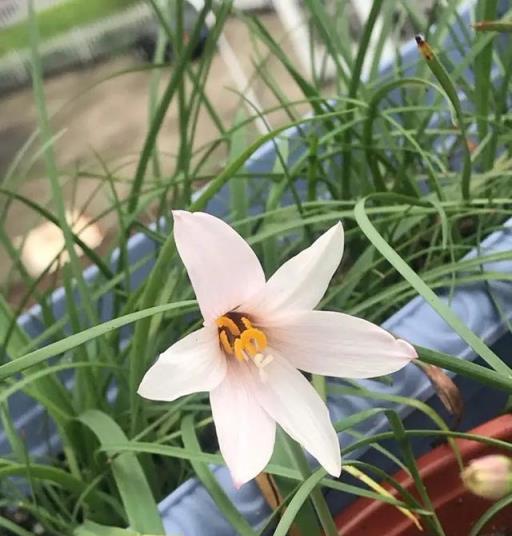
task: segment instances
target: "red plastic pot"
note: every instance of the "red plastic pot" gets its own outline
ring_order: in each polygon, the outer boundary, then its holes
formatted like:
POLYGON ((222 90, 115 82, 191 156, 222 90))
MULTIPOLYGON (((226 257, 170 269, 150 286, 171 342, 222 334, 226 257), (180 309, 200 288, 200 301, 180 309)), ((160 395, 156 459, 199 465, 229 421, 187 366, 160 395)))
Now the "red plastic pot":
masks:
MULTIPOLYGON (((473 525, 486 510, 492 505, 491 501, 480 498, 467 491, 461 483, 459 468, 452 450, 448 445, 441 445, 420 458, 417 463, 420 473, 438 517, 447 536, 468 536, 473 525)), ((422 532, 396 508, 380 501, 360 498, 336 517, 337 526, 343 536, 428 536, 426 529, 422 532)), ((472 433, 512 442, 512 415, 504 415, 475 428, 472 433)), ((456 439, 457 444, 464 462, 489 454, 501 453, 510 455, 510 453, 475 441, 456 439)), ((491 520, 481 533, 483 535, 512 535, 512 505, 501 510, 499 514, 491 520)), ((413 480, 404 471, 400 471, 392 477, 411 493, 417 496, 413 480)), ((384 486, 399 498, 394 488, 384 486)))

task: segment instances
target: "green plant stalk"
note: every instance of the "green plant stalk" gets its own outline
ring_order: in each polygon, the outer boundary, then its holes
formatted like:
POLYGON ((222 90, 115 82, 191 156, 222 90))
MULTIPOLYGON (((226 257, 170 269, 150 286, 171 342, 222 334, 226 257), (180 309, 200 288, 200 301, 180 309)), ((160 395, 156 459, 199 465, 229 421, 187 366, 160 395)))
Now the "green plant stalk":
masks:
MULTIPOLYGON (((348 99, 354 99, 357 95, 358 89, 360 84, 362 71, 372 33, 383 4, 383 0, 374 0, 362 35, 359 42, 359 46, 350 81, 348 92, 348 99)), ((350 199, 351 195, 351 188, 350 184, 352 155, 350 148, 352 133, 348 130, 344 133, 343 146, 348 148, 343 151, 342 159, 343 163, 341 179, 341 199, 350 199)), ((348 123, 352 119, 353 107, 349 105, 348 109, 350 112, 346 119, 348 123)))
POLYGON ((510 379, 492 370, 464 359, 458 358, 451 355, 418 346, 415 346, 418 352, 420 360, 424 362, 476 380, 495 389, 507 392, 512 393, 512 383, 510 379))
MULTIPOLYGON (((52 143, 47 143, 44 152, 45 164, 51 187, 52 195, 56 208, 59 226, 63 233, 64 239, 72 270, 86 314, 91 324, 99 321, 90 297, 90 292, 83 277, 82 270, 74 245, 73 234, 67 220, 65 206, 58 178, 58 173, 52 143)), ((33 91, 36 104, 39 128, 43 141, 52 140, 51 129, 47 112, 42 77, 42 69, 38 50, 39 36, 35 14, 33 0, 29 0, 29 21, 31 54, 33 65, 33 91)), ((107 344, 100 339, 99 343, 105 356, 110 356, 111 351, 107 344)))
MULTIPOLYGON (((292 498, 280 520, 272 536, 287 536, 297 515, 306 502, 318 490, 316 489, 325 475, 325 471, 319 471, 312 474, 306 478, 292 498)), ((333 533, 340 535, 340 532, 333 533)))
MULTIPOLYGON (((224 516, 239 536, 256 536, 255 532, 247 521, 237 509, 215 478, 206 464, 193 460, 190 461, 196 476, 201 481, 224 516)), ((200 452, 201 450, 194 425, 194 418, 192 414, 188 414, 183 419, 181 425, 181 433, 185 449, 194 452, 200 452)))
MULTIPOLYGON (((481 144, 488 134, 488 119, 490 108, 491 82, 491 73, 493 53, 493 40, 486 42, 486 43, 476 56, 474 62, 475 84, 475 112, 479 139, 481 144)), ((476 18, 480 20, 491 20, 495 18, 496 14, 498 0, 479 0, 476 7, 476 18)), ((482 159, 483 169, 487 170, 492 168, 493 162, 495 156, 492 151, 492 145, 488 145, 485 151, 482 159)), ((475 37, 476 42, 480 41, 484 36, 476 32, 475 37)))
MULTIPOLYGON (((422 401, 404 396, 396 395, 380 392, 373 392, 362 388, 354 382, 346 382, 352 384, 352 388, 344 385, 329 383, 329 393, 346 396, 353 396, 378 401, 391 402, 396 405, 409 406, 415 410, 421 412, 429 418, 440 429, 448 431, 449 427, 442 417, 426 403, 422 401)), ((338 433, 353 428, 355 424, 361 422, 365 412, 364 411, 344 419, 336 424, 335 428, 338 433)), ((452 440, 448 440, 459 465, 462 470, 462 461, 459 450, 456 445, 452 440)), ((387 410, 385 407, 381 408, 376 407, 365 411, 369 412, 368 417, 373 418, 373 416, 387 410)))
MULTIPOLYGON (((299 534, 294 536, 322 536, 322 530, 312 502, 310 501, 303 504, 301 509, 297 513, 294 519, 294 528, 299 534)), ((286 433, 278 427, 276 430, 276 435, 274 447, 270 463, 285 466, 290 466, 290 457, 286 443, 286 438, 280 437, 286 433)), ((284 499, 280 506, 285 509, 287 502, 284 498, 290 498, 298 491, 297 482, 285 477, 277 475, 272 477, 273 481, 272 483, 277 489, 278 494, 284 499)), ((275 509, 273 513, 282 515, 282 509, 275 509)))
MULTIPOLYGON (((93 372, 89 367, 82 370, 75 370, 74 379, 73 393, 75 397, 75 405, 82 411, 95 407, 99 402, 99 398, 97 390, 98 385, 95 381, 93 372)), ((74 298, 74 289, 72 283, 72 275, 68 265, 63 266, 63 273, 65 296, 66 307, 69 312, 69 318, 71 327, 74 333, 80 332, 80 322, 76 308, 73 303, 74 298)), ((86 362, 90 360, 85 345, 80 345, 73 356, 75 362, 81 361, 86 362)))
POLYGON ((320 165, 317 152, 318 152, 318 138, 315 132, 308 134, 307 141, 308 148, 307 155, 307 197, 308 201, 314 201, 317 197, 318 172, 318 168, 320 165))
MULTIPOLYGON (((321 524, 326 536, 339 536, 333 519, 321 490, 317 489, 313 487, 310 492, 309 496, 312 502, 321 524)), ((293 464, 297 469, 303 479, 307 481, 311 477, 312 473, 301 446, 286 434, 281 434, 280 436, 284 442, 293 464)), ((321 473, 325 474, 325 470, 321 470, 321 473)))
POLYGON ((13 375, 45 361, 52 357, 58 356, 69 350, 119 328, 145 318, 175 309, 185 309, 190 308, 196 305, 196 301, 191 300, 181 302, 166 304, 131 313, 97 325, 35 350, 28 353, 0 366, 0 381, 13 375))
POLYGON ((505 508, 509 506, 512 502, 512 494, 509 494, 504 497, 500 499, 490 506, 482 515, 476 522, 472 527, 470 534, 467 536, 480 536, 486 533, 484 529, 491 521, 495 516, 505 508))
MULTIPOLYGON (((222 457, 218 454, 213 454, 205 452, 190 452, 183 448, 166 445, 157 444, 153 442, 141 442, 130 441, 104 447, 100 447, 99 451, 105 451, 113 455, 125 452, 132 452, 149 453, 174 458, 188 460, 198 460, 202 462, 219 465, 223 463, 222 457)), ((428 510, 412 508, 404 502, 388 497, 384 497, 379 494, 329 478, 325 478, 320 481, 321 486, 356 495, 382 501, 395 506, 399 506, 425 515, 429 514, 428 510)), ((302 482, 304 478, 299 470, 285 466, 271 463, 266 467, 265 471, 271 474, 302 482)), ((452 432, 444 434, 437 430, 420 431, 413 430, 404 432, 407 437, 425 437, 430 433, 436 435, 474 438, 474 435, 452 432)), ((393 431, 375 435, 380 440, 394 439, 393 431)), ((373 437, 367 438, 355 443, 365 445, 373 442, 373 437)), ((479 440, 495 445, 496 441, 489 438, 484 438, 479 440)), ((500 441, 497 446, 507 445, 508 449, 512 448, 509 444, 500 441)), ((352 445, 343 450, 351 452, 352 445)), ((314 472, 325 471, 321 468, 314 472)))
POLYGON ((463 152, 463 168, 461 174, 461 186, 462 196, 466 201, 470 199, 470 187, 472 166, 471 159, 471 155, 468 144, 466 128, 461 105, 455 86, 451 77, 443 65, 438 58, 431 46, 420 35, 416 35, 416 40, 418 47, 430 70, 436 78, 445 92, 453 108, 461 135, 461 139, 463 152))
POLYGON ((323 5, 315 0, 305 0, 305 3, 308 8, 310 15, 312 21, 323 38, 323 42, 329 53, 330 57, 336 66, 336 79, 340 79, 343 83, 348 84, 349 80, 347 71, 340 60, 340 56, 344 59, 348 66, 352 68, 352 60, 349 39, 345 40, 339 38, 339 35, 331 30, 330 25, 331 22, 323 5))
MULTIPOLYGON (((234 221, 242 220, 246 218, 249 212, 249 197, 247 187, 249 181, 245 178, 234 177, 229 186, 230 190, 230 201, 231 211, 234 221)), ((241 127, 242 128, 232 135, 230 139, 230 146, 229 161, 235 160, 242 152, 247 143, 247 128, 241 127)), ((241 110, 235 115, 235 128, 245 119, 245 113, 241 110)), ((238 229, 242 236, 249 234, 249 225, 243 225, 238 229)))
POLYGON ((33 532, 29 532, 29 531, 23 528, 16 523, 0 515, 0 527, 2 527, 8 531, 16 536, 33 536, 33 532))
MULTIPOLYGON (((54 215, 47 208, 27 197, 15 192, 0 187, 0 193, 25 205, 41 215, 46 220, 60 227, 60 222, 59 217, 54 215)), ((88 247, 78 235, 70 228, 70 233, 71 239, 98 268, 101 273, 108 279, 114 276, 107 264, 96 251, 88 247)))
MULTIPOLYGON (((512 444, 507 441, 495 439, 491 437, 470 433, 432 429, 413 429, 404 431, 404 436, 411 438, 432 438, 436 437, 443 438, 463 439, 477 442, 510 452, 512 452, 512 444)), ((352 443, 348 446, 342 449, 342 458, 355 451, 363 447, 384 441, 396 439, 395 433, 392 431, 378 433, 370 437, 365 437, 352 443)), ((275 468, 267 468, 267 472, 274 472, 275 468)), ((150 450, 154 449, 144 449, 144 451, 150 450)), ((277 470, 281 471, 281 467, 277 470)), ((120 446, 116 446, 118 449, 120 446)))
MULTIPOLYGON (((145 318, 136 325, 130 354, 129 365, 129 392, 130 408, 131 436, 139 431, 141 400, 137 392, 138 387, 147 366, 148 355, 147 348, 149 344, 149 333, 151 326, 151 318, 145 318)), ((156 303, 162 287, 162 282, 166 280, 168 273, 168 268, 171 264, 176 252, 176 248, 173 234, 170 233, 160 251, 155 264, 147 281, 141 299, 141 307, 144 309, 152 304, 156 303)))
MULTIPOLYGON (((213 105, 205 94, 205 87, 208 73, 215 55, 216 49, 216 44, 223 27, 225 21, 230 12, 232 0, 227 0, 218 6, 219 8, 215 14, 215 24, 209 28, 209 32, 198 73, 195 72, 194 68, 191 64, 187 66, 187 73, 193 85, 193 91, 189 98, 189 103, 190 115, 195 117, 191 120, 192 128, 188 140, 194 140, 196 130, 198 123, 197 119, 200 112, 200 103, 203 103, 209 115, 222 137, 224 136, 225 132, 221 119, 215 110, 213 105), (195 109, 194 114, 192 111, 195 103, 195 109)), ((155 0, 149 0, 161 24, 169 42, 173 42, 174 37, 174 33, 155 0)), ((191 178, 196 174, 193 171, 191 178)))
MULTIPOLYGON (((180 140, 179 145, 177 168, 184 177, 182 202, 186 207, 191 201, 192 191, 189 176, 189 171, 190 157, 188 153, 189 144, 188 143, 188 122, 190 117, 190 113, 187 107, 185 81, 185 73, 180 79, 177 90, 178 114, 179 118, 178 123, 180 140)), ((178 59, 183 53, 184 28, 183 25, 183 4, 178 0, 175 4, 174 14, 176 22, 176 27, 175 38, 173 43, 178 59)))
MULTIPOLYGON (((362 141, 365 151, 367 162, 372 174, 376 191, 387 191, 386 185, 380 171, 377 160, 374 153, 371 149, 373 146, 373 124, 378 115, 378 105, 394 88, 410 85, 424 85, 432 87, 439 91, 439 88, 428 81, 416 78, 402 78, 402 79, 390 82, 382 86, 372 95, 367 109, 366 118, 363 127, 363 136, 362 141)), ((403 132, 404 136, 419 154, 423 156, 427 169, 428 175, 432 189, 437 195, 439 199, 444 200, 444 194, 430 162, 421 146, 412 135, 407 135, 396 120, 392 119, 390 115, 386 113, 381 113, 380 115, 399 130, 403 132)), ((414 179, 410 179, 410 189, 415 193, 417 197, 420 197, 419 189, 414 179)))
MULTIPOLYGON (((205 2, 205 4, 199 15, 193 32, 190 41, 175 65, 174 71, 159 103, 151 117, 151 121, 138 162, 129 198, 127 209, 128 219, 135 217, 146 172, 157 142, 158 135, 164 119, 171 102, 182 81, 185 71, 192 56, 193 50, 199 40, 200 31, 210 8, 211 0, 205 2)), ((120 255, 119 264, 120 270, 125 262, 125 251, 121 250, 120 255)), ((160 11, 153 0, 152 4, 158 16, 163 17, 160 11)), ((124 231, 127 235, 131 226, 127 223, 124 231)), ((163 26, 169 31, 168 25, 163 26)))
POLYGON ((422 296, 431 306, 452 328, 466 342, 497 372, 504 375, 508 379, 512 379, 512 370, 476 335, 461 322, 448 305, 443 302, 405 262, 384 239, 369 220, 365 210, 365 203, 368 198, 364 198, 355 205, 354 216, 362 231, 378 250, 394 267, 422 296))
POLYGON ((512 21, 499 20, 491 21, 480 21, 473 24, 474 30, 478 32, 504 32, 508 33, 512 32, 512 21))
MULTIPOLYGON (((161 78, 161 71, 158 69, 154 69, 151 74, 151 78, 149 82, 148 95, 148 123, 151 124, 155 112, 158 99, 158 91, 161 78)), ((154 66, 164 63, 164 58, 166 46, 169 46, 170 42, 162 28, 159 28, 155 52, 152 61, 154 66)), ((155 148, 152 157, 152 171, 155 178, 160 182, 161 176, 161 167, 160 163, 158 142, 155 140, 155 148)), ((166 9, 170 10, 169 0, 164 4, 166 9)), ((154 4, 150 2, 154 10, 155 9, 154 4)))
POLYGON ((199 35, 207 14, 211 8, 211 0, 205 2, 205 5, 200 12, 192 35, 190 41, 183 51, 183 53, 175 65, 174 71, 157 108, 154 113, 149 130, 146 137, 137 166, 130 195, 130 199, 127 210, 129 215, 134 214, 137 209, 139 198, 144 180, 147 167, 151 158, 160 129, 172 99, 178 89, 192 55, 193 50, 199 40, 199 35))
POLYGON ((387 410, 386 413, 388 420, 395 434, 396 441, 401 449, 407 467, 415 483, 416 488, 422 501, 431 513, 429 516, 424 516, 425 523, 429 525, 436 535, 441 536, 446 536, 443 528, 438 519, 434 508, 418 469, 413 451, 410 444, 409 439, 405 434, 405 430, 401 420, 396 412, 387 410))
MULTIPOLYGON (((143 470, 136 455, 127 453, 116 457, 110 461, 111 470, 117 485, 130 526, 143 533, 158 535, 165 533, 160 515, 155 501, 143 470)), ((116 422, 107 414, 97 410, 88 410, 80 415, 78 419, 93 432, 103 446, 108 446, 112 442, 121 442, 127 440, 125 434, 116 422)))

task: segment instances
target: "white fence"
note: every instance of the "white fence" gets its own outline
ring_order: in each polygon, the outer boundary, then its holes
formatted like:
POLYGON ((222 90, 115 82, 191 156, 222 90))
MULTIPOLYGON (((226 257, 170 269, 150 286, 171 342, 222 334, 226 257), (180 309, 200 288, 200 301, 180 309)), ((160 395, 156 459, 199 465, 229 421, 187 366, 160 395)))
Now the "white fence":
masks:
MULTIPOLYGON (((45 73, 60 71, 75 66, 86 64, 92 60, 109 55, 116 51, 127 48, 135 42, 134 36, 146 32, 155 18, 153 11, 144 1, 132 5, 128 8, 113 15, 103 18, 92 24, 76 27, 69 31, 50 40, 41 43, 40 52, 43 62, 45 73)), ((27 48, 9 52, 0 58, 0 91, 11 89, 30 80, 31 68, 30 52, 27 48)), ((63 0, 40 0, 48 4, 62 3, 63 0)), ((11 2, 11 4, 24 4, 26 9, 26 1, 11 2)))
MULTIPOLYGON (((28 0, 0 0, 0 29, 20 22, 28 16, 28 0)), ((68 0, 34 0, 34 7, 38 12, 54 5, 62 4, 68 0)))

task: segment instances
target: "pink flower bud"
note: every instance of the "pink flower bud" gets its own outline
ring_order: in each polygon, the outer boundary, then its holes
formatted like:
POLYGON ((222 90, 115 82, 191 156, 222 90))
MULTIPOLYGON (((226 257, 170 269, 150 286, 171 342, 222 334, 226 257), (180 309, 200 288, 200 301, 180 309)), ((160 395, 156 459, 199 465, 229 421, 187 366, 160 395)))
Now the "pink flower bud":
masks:
POLYGON ((461 477, 467 489, 479 496, 489 499, 499 499, 508 493, 512 492, 512 460, 506 456, 500 455, 490 455, 472 460, 462 473, 461 477))

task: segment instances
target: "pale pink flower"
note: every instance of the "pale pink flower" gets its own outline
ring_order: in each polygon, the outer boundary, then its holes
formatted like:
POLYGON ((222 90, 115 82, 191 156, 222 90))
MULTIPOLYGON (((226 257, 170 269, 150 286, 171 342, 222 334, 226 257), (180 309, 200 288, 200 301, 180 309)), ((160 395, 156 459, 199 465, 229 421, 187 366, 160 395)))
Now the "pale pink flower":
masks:
POLYGON ((469 465, 461 472, 461 477, 467 489, 477 495, 488 499, 495 500, 499 499, 512 491, 512 460, 506 456, 496 454, 481 457, 470 461, 469 465))
POLYGON ((339 476, 341 470, 340 447, 327 407, 310 383, 297 369, 316 374, 347 378, 364 378, 380 376, 399 370, 417 355, 412 346, 367 321, 338 312, 314 311, 342 258, 344 238, 341 222, 334 225, 309 247, 282 265, 268 281, 255 254, 246 241, 223 221, 206 213, 174 211, 174 233, 177 249, 185 265, 197 298, 205 326, 180 340, 163 353, 145 375, 138 390, 140 395, 149 399, 170 401, 195 392, 208 391, 221 452, 237 487, 250 480, 265 468, 273 451, 277 423, 309 452, 331 475, 339 476))

